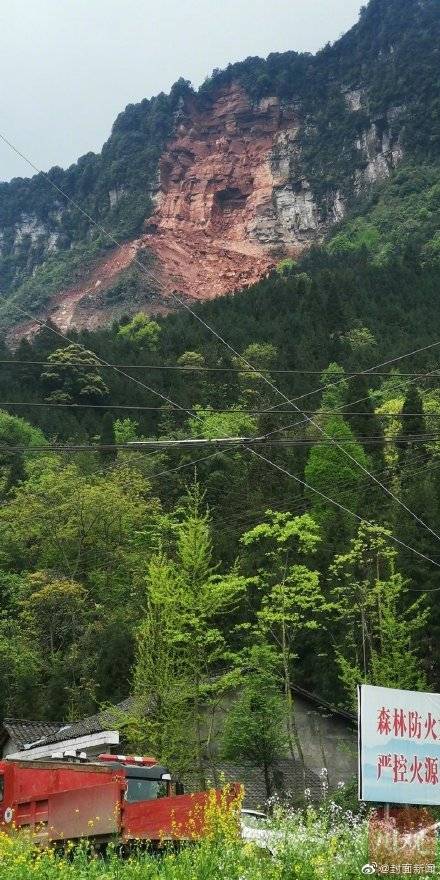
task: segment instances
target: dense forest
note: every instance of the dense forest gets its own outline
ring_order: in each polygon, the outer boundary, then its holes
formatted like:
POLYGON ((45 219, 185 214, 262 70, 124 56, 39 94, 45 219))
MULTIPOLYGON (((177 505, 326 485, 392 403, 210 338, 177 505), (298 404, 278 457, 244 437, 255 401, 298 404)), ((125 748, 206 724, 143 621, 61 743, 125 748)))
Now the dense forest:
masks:
MULTIPOLYGON (((87 155, 68 171, 52 169, 50 178, 122 239, 138 232, 147 213, 157 163, 183 99, 209 102, 226 81, 239 79, 255 100, 267 94, 302 103, 305 123, 300 152, 317 198, 353 179, 353 117, 347 113, 340 86, 367 90, 370 116, 355 122, 365 128, 397 106, 406 158, 390 178, 358 196, 330 238, 296 262, 287 258, 250 290, 153 318, 139 312, 98 331, 61 333, 49 323, 13 350, 0 342, 0 715, 70 721, 133 694, 133 711, 125 721, 128 740, 138 749, 152 750, 180 770, 203 766, 212 746, 205 719, 214 719, 224 694, 240 685, 239 696, 226 721, 221 749, 231 759, 250 757, 266 766, 282 748, 299 757, 292 686, 299 685, 350 711, 355 707, 357 682, 440 690, 440 386, 440 224, 438 13, 436 0, 371 0, 354 30, 315 57, 293 53, 249 60, 212 75, 196 96, 187 82, 121 113, 100 156, 87 155), (142 447, 144 441, 193 441, 236 438, 228 447, 193 445, 142 447), (107 193, 119 190, 124 194, 110 206, 107 193)), ((82 271, 107 245, 76 210, 63 211, 42 176, 0 185, 0 226, 6 230, 28 213, 57 232, 57 249, 50 255, 26 236, 18 253, 4 232, 1 267, 3 290, 37 311, 58 286, 82 271)), ((140 265, 123 275, 106 295, 118 297, 121 287, 135 295, 145 278, 140 265)))
MULTIPOLYGON (((268 695, 259 717, 264 729, 290 699, 292 682, 325 696, 344 708, 354 707, 356 681, 440 689, 439 627, 440 434, 438 270, 416 246, 402 243, 401 256, 384 264, 365 247, 317 249, 297 265, 286 260, 254 289, 199 306, 195 317, 183 310, 155 320, 140 314, 97 332, 60 336, 49 325, 12 352, 3 346, 0 369, 1 502, 0 511, 0 663, 2 714, 60 720, 76 718, 132 693, 156 698, 148 729, 130 718, 130 737, 140 747, 150 744, 180 767, 206 753, 196 719, 218 706, 223 691, 239 680, 250 688, 236 710, 247 715, 253 692, 268 695), (247 438, 267 436, 264 446, 237 444, 228 449, 131 449, 127 444, 148 439, 247 438), (227 345, 206 328, 220 332, 227 345)), ((232 715, 225 748, 232 756, 242 749, 236 731, 244 725, 232 715)), ((293 729, 286 747, 296 748, 293 729)))

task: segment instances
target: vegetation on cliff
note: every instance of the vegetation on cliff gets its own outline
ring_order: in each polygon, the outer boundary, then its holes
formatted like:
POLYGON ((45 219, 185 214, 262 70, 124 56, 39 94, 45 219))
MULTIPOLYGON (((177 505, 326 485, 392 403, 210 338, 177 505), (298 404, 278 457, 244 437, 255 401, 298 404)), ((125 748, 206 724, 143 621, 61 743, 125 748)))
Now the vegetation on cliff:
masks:
MULTIPOLYGON (((182 112, 193 106, 208 111, 219 91, 232 82, 241 83, 253 101, 274 95, 295 108, 300 123, 298 154, 289 171, 294 192, 307 179, 323 217, 331 213, 335 197, 343 198, 351 211, 358 215, 358 202, 370 189, 371 182, 384 176, 383 168, 368 169, 369 162, 386 155, 391 168, 402 156, 410 166, 407 172, 420 195, 420 206, 429 212, 432 187, 438 171, 440 124, 438 45, 440 25, 436 0, 371 0, 355 26, 343 37, 314 56, 292 52, 270 55, 267 59, 251 58, 214 73, 195 94, 189 82, 180 79, 167 94, 129 106, 118 117, 100 155, 88 154, 68 169, 52 168, 48 178, 121 242, 138 234, 152 210, 151 196, 156 185, 159 160, 182 112), (430 163, 419 172, 426 180, 416 179, 420 163, 430 163)), ((52 188, 43 174, 0 184, 0 222, 1 238, 0 275, 3 300, 13 296, 16 302, 37 313, 55 291, 77 281, 113 243, 52 188)), ((371 206, 373 230, 356 227, 354 237, 371 241, 379 221, 379 234, 397 218, 400 195, 404 212, 412 208, 402 178, 397 177, 392 193, 395 211, 381 218, 379 193, 379 207, 371 206)), ((20 316, 2 306, 3 324, 16 322, 20 316)), ((400 232, 384 230, 387 243, 400 232)), ((402 230, 407 239, 412 231, 402 230)), ((437 240, 430 246, 437 252, 437 240)))

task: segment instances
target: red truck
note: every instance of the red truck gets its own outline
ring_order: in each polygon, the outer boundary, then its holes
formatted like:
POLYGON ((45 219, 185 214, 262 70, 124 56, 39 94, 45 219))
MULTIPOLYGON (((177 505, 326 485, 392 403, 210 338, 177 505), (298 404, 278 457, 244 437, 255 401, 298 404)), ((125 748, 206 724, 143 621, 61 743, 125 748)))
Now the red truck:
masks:
MULTIPOLYGON (((42 843, 88 838, 102 844, 115 839, 122 844, 142 840, 157 844, 165 840, 193 839, 204 835, 205 811, 212 794, 205 792, 185 795, 181 784, 173 780, 168 770, 152 758, 108 755, 104 754, 93 761, 13 760, 0 762, 0 831, 7 831, 12 828, 30 829, 36 840, 42 843)), ((238 786, 230 786, 226 796, 229 804, 238 796, 238 786)), ((214 797, 220 802, 221 792, 216 791, 214 797)))

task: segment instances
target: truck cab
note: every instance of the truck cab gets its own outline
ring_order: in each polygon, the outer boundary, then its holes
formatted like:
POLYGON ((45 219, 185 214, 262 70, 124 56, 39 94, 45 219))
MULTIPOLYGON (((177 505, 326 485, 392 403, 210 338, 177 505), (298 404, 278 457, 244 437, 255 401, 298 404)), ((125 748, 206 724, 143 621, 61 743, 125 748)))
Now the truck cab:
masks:
POLYGON ((178 794, 183 794, 183 786, 178 781, 173 780, 168 769, 160 764, 153 758, 129 757, 106 754, 102 754, 97 758, 98 763, 102 764, 118 773, 123 774, 127 784, 125 799, 127 803, 136 803, 153 800, 178 794))

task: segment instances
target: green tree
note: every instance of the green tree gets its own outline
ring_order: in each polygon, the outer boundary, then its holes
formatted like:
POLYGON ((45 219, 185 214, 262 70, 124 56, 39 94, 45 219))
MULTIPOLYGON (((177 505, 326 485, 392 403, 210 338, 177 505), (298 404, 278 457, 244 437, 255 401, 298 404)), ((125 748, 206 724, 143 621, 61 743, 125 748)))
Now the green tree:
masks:
POLYGON ((324 387, 321 400, 321 408, 324 412, 341 409, 345 405, 348 386, 348 382, 345 376, 345 369, 336 363, 331 363, 323 372, 321 376, 321 383, 324 387))
POLYGON ((200 785, 206 786, 205 760, 210 760, 212 722, 223 687, 222 674, 226 672, 227 642, 224 630, 218 622, 235 608, 244 588, 244 579, 234 570, 222 576, 216 572, 212 557, 211 525, 208 513, 203 511, 203 497, 196 483, 188 492, 182 518, 177 528, 174 558, 161 553, 151 560, 147 582, 147 612, 138 635, 138 650, 134 676, 135 688, 139 706, 152 695, 154 706, 149 734, 158 748, 172 749, 176 765, 185 770, 189 759, 197 769, 200 785), (169 734, 168 746, 161 738, 160 727, 163 722, 169 734), (158 662, 156 667, 148 653, 148 641, 158 662), (166 710, 171 713, 169 722, 164 721, 163 714, 166 710))
POLYGON ((303 644, 306 631, 318 629, 318 621, 326 607, 324 597, 321 591, 319 573, 308 568, 303 562, 315 553, 321 540, 318 526, 309 514, 293 517, 289 514, 284 514, 267 511, 268 520, 242 536, 241 543, 255 552, 260 547, 264 557, 251 581, 258 592, 261 604, 257 613, 257 627, 274 649, 279 660, 286 707, 287 730, 289 746, 292 758, 299 757, 305 773, 305 761, 295 719, 292 692, 294 665, 300 640, 303 644))
POLYGON ((14 452, 3 451, 2 447, 10 447, 21 446, 26 447, 47 445, 47 440, 40 430, 32 426, 23 419, 0 410, 0 493, 6 495, 17 485, 25 479, 26 471, 24 454, 20 451, 14 452))
POLYGON ((122 340, 135 346, 140 349, 155 350, 158 344, 160 336, 160 328, 159 324, 144 313, 138 313, 127 323, 121 325, 118 331, 118 337, 122 340))
POLYGON ((271 796, 273 792, 272 775, 278 759, 283 755, 286 747, 285 724, 285 705, 279 690, 275 668, 276 662, 270 649, 263 645, 254 645, 242 659, 240 669, 240 693, 227 714, 222 734, 222 755, 227 760, 250 763, 260 767, 263 773, 267 797, 271 796))
POLYGON ((196 370, 197 367, 203 367, 205 364, 205 358, 200 352, 196 351, 186 351, 178 357, 177 362, 179 366, 185 367, 191 370, 196 370))
POLYGON ((255 435, 257 422, 255 418, 249 414, 236 411, 217 413, 212 411, 209 407, 205 409, 195 405, 194 411, 197 415, 189 420, 189 425, 192 436, 197 437, 201 436, 207 439, 231 437, 250 437, 255 435))
POLYGON ((356 365, 355 369, 363 369, 370 365, 371 359, 377 346, 375 336, 369 328, 364 326, 356 326, 345 333, 341 338, 341 340, 351 353, 351 362, 356 365))
POLYGON ((107 397, 110 390, 100 374, 101 363, 99 359, 93 352, 89 351, 79 344, 70 344, 51 353, 47 358, 49 365, 41 374, 42 381, 51 390, 45 400, 54 403, 76 403, 101 400, 107 397))
MULTIPOLYGON (((116 442, 113 416, 110 412, 106 412, 102 420, 102 427, 100 440, 101 446, 114 446, 116 442)), ((107 449, 100 452, 102 459, 106 462, 114 461, 117 457, 117 450, 113 449, 107 449)))
POLYGON ((139 423, 131 418, 124 419, 116 419, 113 423, 114 437, 116 444, 125 444, 131 442, 135 442, 143 438, 139 435, 139 423))
POLYGON ((27 578, 27 593, 21 603, 20 622, 23 631, 41 659, 39 681, 41 703, 53 717, 80 716, 87 710, 92 711, 94 705, 93 658, 92 652, 84 650, 86 632, 91 616, 85 588, 77 582, 62 578, 58 578, 43 572, 36 572, 27 578))
POLYGON ((336 557, 330 571, 333 583, 333 593, 340 630, 338 640, 337 658, 340 672, 340 678, 351 706, 356 705, 356 685, 362 682, 389 687, 408 689, 425 689, 426 683, 416 647, 426 622, 428 613, 423 598, 409 604, 406 600, 407 584, 396 568, 397 551, 390 546, 389 531, 379 526, 360 525, 357 536, 351 541, 348 552, 336 557))
POLYGON ((64 466, 56 457, 40 458, 29 465, 29 479, 16 489, 14 496, 0 510, 0 532, 4 559, 10 565, 23 570, 53 570, 73 580, 92 578, 96 584, 98 573, 103 580, 99 598, 115 598, 119 590, 121 574, 125 585, 123 595, 128 596, 130 590, 125 569, 129 558, 134 566, 138 543, 160 526, 160 508, 156 498, 147 499, 148 487, 137 472, 127 467, 120 468, 104 475, 97 473, 85 476, 74 463, 64 466))
POLYGON ((0 712, 1 716, 26 717, 40 718, 45 717, 46 706, 41 698, 40 685, 45 659, 28 633, 23 628, 17 612, 13 615, 7 615, 3 612, 0 618, 0 712))
POLYGON ((147 595, 144 615, 136 633, 136 649, 132 688, 133 702, 129 711, 123 717, 124 738, 134 750, 155 754, 163 763, 171 765, 175 772, 181 774, 193 770, 197 757, 194 746, 193 721, 189 696, 190 684, 187 679, 187 667, 179 641, 180 624, 179 605, 173 601, 173 597, 180 589, 178 574, 175 564, 160 552, 152 557, 148 565, 146 583, 147 595))
POLYGON ((243 351, 242 358, 238 357, 233 358, 234 367, 240 371, 239 378, 241 389, 242 405, 258 408, 264 406, 268 401, 271 390, 264 378, 270 378, 270 368, 274 366, 278 355, 277 349, 271 342, 250 343, 243 351), (256 369, 247 368, 246 362, 256 369))
POLYGON ((422 452, 426 450, 426 444, 418 442, 426 436, 426 423, 421 395, 417 387, 414 384, 409 387, 402 409, 401 429, 398 435, 399 449, 399 455, 401 462, 412 458, 415 451, 422 452))
POLYGON ((204 720, 207 712, 212 714, 218 704, 218 694, 222 687, 221 678, 214 678, 214 674, 222 671, 228 646, 225 636, 216 622, 235 608, 243 592, 245 581, 234 569, 225 575, 217 575, 213 559, 211 529, 209 514, 203 511, 203 497, 196 483, 188 493, 185 514, 178 531, 177 546, 177 562, 179 570, 180 589, 177 595, 180 619, 179 641, 188 671, 189 695, 194 726, 197 760, 201 785, 205 785, 203 762, 205 747, 203 733, 204 720))
POLYGON ((357 441, 350 427, 343 418, 334 414, 325 424, 326 437, 319 436, 319 442, 310 450, 305 469, 305 481, 318 492, 305 489, 310 502, 313 516, 323 529, 329 543, 335 542, 337 548, 341 548, 353 532, 353 519, 348 513, 334 508, 326 498, 321 497, 320 493, 337 501, 355 513, 360 509, 362 500, 362 489, 367 477, 356 463, 369 470, 372 466, 363 448, 357 441), (344 453, 349 453, 353 461, 344 453))
POLYGON ((347 417, 352 431, 363 446, 366 452, 370 454, 373 462, 379 471, 383 466, 384 436, 382 424, 380 419, 376 414, 367 379, 364 375, 355 375, 350 378, 346 399, 347 411, 352 413, 347 417))
POLYGON ((277 263, 276 269, 276 273, 282 277, 288 277, 294 274, 297 267, 296 261, 290 258, 286 258, 277 263))

